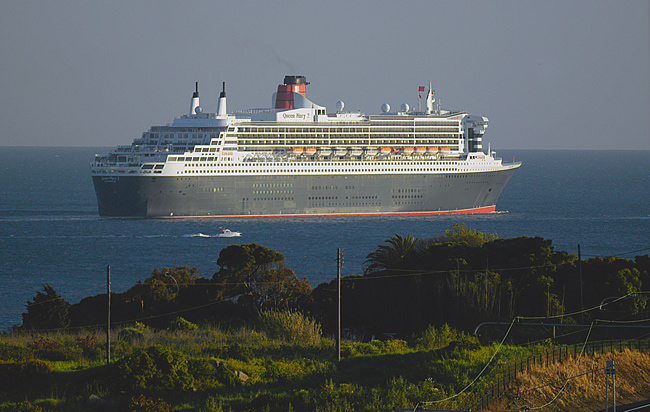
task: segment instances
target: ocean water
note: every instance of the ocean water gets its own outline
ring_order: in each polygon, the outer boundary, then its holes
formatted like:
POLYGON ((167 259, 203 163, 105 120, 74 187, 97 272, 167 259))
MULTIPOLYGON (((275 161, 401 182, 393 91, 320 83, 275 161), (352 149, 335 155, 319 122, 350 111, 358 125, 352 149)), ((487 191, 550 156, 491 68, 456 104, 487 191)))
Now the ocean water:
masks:
POLYGON ((109 150, 101 148, 50 148, 0 147, 0 331, 21 324, 25 305, 47 283, 69 302, 75 303, 85 297, 105 292, 106 266, 111 265, 112 291, 122 292, 157 269, 184 265, 198 267, 201 276, 210 277, 217 269, 219 251, 230 244, 257 243, 277 250, 285 255, 286 265, 314 285, 336 278, 336 248, 344 249, 343 275, 362 274, 365 257, 392 234, 411 235, 421 238, 435 237, 459 221, 482 232, 497 233, 500 237, 539 236, 553 240, 554 249, 576 253, 579 243, 584 257, 613 255, 632 258, 637 254, 650 254, 650 151, 556 151, 504 150, 498 153, 504 159, 514 158, 524 162, 503 192, 494 214, 454 216, 210 219, 155 220, 99 218, 89 168, 94 153, 109 150), (220 225, 242 232, 242 238, 218 238, 220 225))

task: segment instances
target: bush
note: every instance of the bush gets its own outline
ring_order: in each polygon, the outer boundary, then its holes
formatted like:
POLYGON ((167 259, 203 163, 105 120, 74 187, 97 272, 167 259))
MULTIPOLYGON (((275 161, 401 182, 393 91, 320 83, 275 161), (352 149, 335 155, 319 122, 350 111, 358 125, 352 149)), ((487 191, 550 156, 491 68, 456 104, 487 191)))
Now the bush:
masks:
POLYGON ((346 342, 341 345, 341 356, 345 358, 357 356, 362 355, 374 355, 380 353, 380 349, 375 345, 368 343, 360 343, 346 342))
POLYGON ((188 370, 188 361, 183 353, 159 346, 153 346, 148 348, 139 350, 134 353, 119 360, 115 365, 116 381, 121 383, 127 390, 146 390, 155 392, 170 391, 188 391, 194 386, 194 379, 188 370))
POLYGON ((191 359, 189 362, 189 370, 196 382, 197 389, 205 389, 213 387, 234 387, 240 383, 234 372, 229 368, 225 362, 220 362, 214 359, 210 360, 204 359, 191 359))
POLYGON ((137 397, 133 397, 129 406, 129 412, 168 412, 170 409, 170 405, 162 399, 153 400, 155 399, 147 397, 142 394, 137 397))
POLYGON ((199 410, 199 412, 223 412, 223 408, 221 400, 219 397, 213 397, 211 396, 206 399, 204 407, 199 410))
POLYGON ((251 347, 243 345, 238 342, 234 343, 234 344, 224 347, 222 352, 224 358, 236 359, 248 362, 254 355, 251 347))
POLYGON ((170 323, 167 330, 172 331, 197 331, 199 326, 181 317, 178 317, 173 320, 170 323))
POLYGON ((372 341, 370 344, 378 349, 379 353, 386 354, 404 353, 409 350, 407 342, 403 340, 397 339, 390 339, 386 341, 376 340, 372 341))
POLYGON ((23 346, 8 344, 10 343, 0 342, 0 361, 22 361, 33 358, 33 351, 29 348, 23 346))
POLYGON ((140 327, 136 326, 137 327, 127 327, 121 330, 118 334, 118 339, 125 342, 130 343, 141 341, 144 339, 144 332, 145 328, 144 326, 140 327))
POLYGON ((36 357, 52 361, 62 361, 69 360, 71 352, 62 346, 60 343, 46 339, 42 337, 38 340, 28 344, 27 346, 34 351, 36 357))
POLYGON ((0 383, 2 386, 6 386, 18 383, 31 382, 52 372, 52 367, 49 362, 34 359, 15 363, 9 362, 0 362, 0 383))
POLYGON ((36 405, 31 404, 29 401, 24 401, 22 402, 14 403, 0 406, 0 412, 43 412, 42 408, 36 405))
POLYGON ((87 335, 84 337, 75 336, 75 343, 76 347, 83 355, 85 357, 92 360, 98 359, 101 353, 101 349, 97 347, 97 338, 93 335, 87 335))
POLYGON ((320 342, 322 333, 320 324, 314 320, 305 316, 300 312, 288 310, 289 311, 264 311, 259 314, 259 321, 262 329, 270 338, 279 340, 286 343, 316 344, 320 342))
POLYGON ((432 350, 442 348, 447 346, 453 342, 457 342, 462 346, 478 346, 478 340, 460 331, 454 329, 445 323, 443 326, 437 329, 433 326, 429 326, 416 341, 416 348, 419 350, 432 350))

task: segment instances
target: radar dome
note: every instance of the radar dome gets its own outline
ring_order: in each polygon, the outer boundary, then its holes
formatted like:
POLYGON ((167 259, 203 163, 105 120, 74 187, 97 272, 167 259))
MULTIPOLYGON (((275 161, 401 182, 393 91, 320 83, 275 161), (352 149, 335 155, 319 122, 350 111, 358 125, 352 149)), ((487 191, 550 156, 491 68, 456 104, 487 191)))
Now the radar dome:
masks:
POLYGON ((195 109, 195 113, 197 114, 201 114, 203 112, 203 108, 201 106, 197 106, 195 109))
POLYGON ((342 111, 345 106, 345 103, 342 101, 337 101, 336 106, 338 112, 342 111))
POLYGON ((410 107, 407 103, 403 103, 400 107, 400 111, 403 112, 408 112, 410 108, 410 107))
POLYGON ((382 103, 381 109, 383 113, 388 113, 390 110, 390 105, 388 103, 384 103, 383 105, 382 103))

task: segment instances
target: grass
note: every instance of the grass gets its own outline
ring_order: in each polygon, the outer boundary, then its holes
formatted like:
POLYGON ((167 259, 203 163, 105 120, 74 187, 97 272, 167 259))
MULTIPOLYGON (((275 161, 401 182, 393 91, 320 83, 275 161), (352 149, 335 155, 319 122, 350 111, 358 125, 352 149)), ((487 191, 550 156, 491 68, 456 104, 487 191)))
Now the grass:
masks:
MULTIPOLYGON (((510 389, 507 400, 498 405, 492 410, 517 409, 526 406, 532 408, 547 405, 557 411, 589 411, 605 409, 605 375, 603 370, 608 360, 614 360, 616 373, 616 389, 617 405, 629 404, 650 398, 650 354, 634 350, 625 349, 604 354, 598 354, 582 357, 578 363, 575 357, 571 357, 565 361, 544 367, 536 365, 529 371, 520 375, 510 389)), ((612 407, 612 394, 610 386, 609 402, 612 407)))
MULTIPOLYGON (((100 331, 87 331, 70 334, 60 333, 14 333, 0 336, 0 370, 11 367, 25 375, 0 376, 0 412, 17 409, 18 403, 27 401, 44 411, 111 410, 131 411, 134 396, 143 405, 170 405, 170 411, 230 411, 237 412, 260 411, 392 411, 396 408, 414 408, 418 403, 432 408, 455 409, 466 407, 497 377, 490 373, 493 368, 528 356, 540 349, 503 346, 482 378, 472 383, 496 351, 497 345, 480 346, 476 340, 449 328, 429 329, 409 342, 401 340, 375 341, 368 343, 344 342, 341 362, 336 361, 334 342, 319 336, 320 330, 314 323, 306 322, 311 334, 295 329, 295 322, 279 322, 294 334, 286 335, 275 330, 269 334, 262 326, 227 331, 205 325, 195 330, 159 330, 139 325, 112 331, 111 337, 124 336, 123 340, 111 341, 113 366, 105 366, 105 334, 100 331), (147 364, 146 357, 133 356, 155 345, 174 350, 176 367, 186 361, 193 376, 193 388, 188 391, 157 391, 153 386, 140 390, 128 389, 119 383, 126 380, 115 375, 118 363, 140 358, 139 364, 120 369, 139 373, 153 367, 163 368, 162 377, 169 376, 163 364, 147 364), (92 394, 105 399, 110 407, 90 407, 86 401, 92 394), (49 367, 34 365, 31 370, 22 364, 35 359, 43 359, 49 367), (234 377, 236 372, 243 372, 248 378, 245 383, 234 377), (471 383, 471 387, 459 396, 448 399, 471 383)), ((524 401, 532 405, 546 402, 552 389, 541 384, 556 376, 567 376, 568 372, 554 365, 558 370, 549 369, 548 376, 542 378, 542 369, 521 376, 514 391, 540 386, 538 391, 528 391, 526 397, 501 406, 515 406, 524 401)), ((636 367, 650 371, 650 362, 625 351, 615 355, 620 380, 637 361, 636 367)), ((562 398, 563 406, 576 400, 570 384, 562 398)), ((634 385, 620 393, 621 399, 632 399, 634 385)), ((576 394, 585 383, 575 380, 576 394)), ((650 382, 638 380, 638 384, 650 388, 650 382)), ((594 391, 594 406, 600 402, 594 391)), ((596 367, 584 361, 584 368, 596 367)), ((593 364, 605 363, 601 358, 593 364)))

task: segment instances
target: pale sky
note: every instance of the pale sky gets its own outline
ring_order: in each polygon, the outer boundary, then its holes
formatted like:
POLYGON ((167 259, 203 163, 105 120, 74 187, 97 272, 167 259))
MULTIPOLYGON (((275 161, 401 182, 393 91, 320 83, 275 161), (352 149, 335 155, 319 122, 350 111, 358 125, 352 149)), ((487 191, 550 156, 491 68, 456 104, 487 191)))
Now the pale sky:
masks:
POLYGON ((0 146, 112 146, 128 144, 150 126, 171 123, 174 117, 188 113, 194 82, 198 80, 203 110, 214 112, 222 81, 226 81, 229 111, 270 106, 271 96, 286 74, 304 74, 309 82, 307 97, 334 112, 337 100, 344 100, 347 109, 376 115, 384 102, 396 108, 405 102, 417 106, 418 87, 431 81, 443 108, 464 110, 491 119, 484 141, 494 149, 650 149, 649 1, 645 0, 607 1, 447 1, 205 1, 1 1, 0 6, 0 146))

